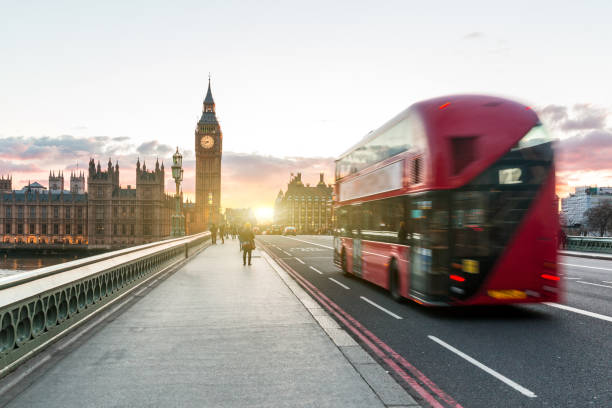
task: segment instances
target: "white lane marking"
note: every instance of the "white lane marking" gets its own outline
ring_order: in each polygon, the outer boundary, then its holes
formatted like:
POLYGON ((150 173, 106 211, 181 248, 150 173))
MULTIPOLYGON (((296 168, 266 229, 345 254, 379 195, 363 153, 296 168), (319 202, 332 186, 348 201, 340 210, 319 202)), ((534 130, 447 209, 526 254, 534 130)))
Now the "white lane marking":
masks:
POLYGON ((329 279, 332 281, 345 289, 349 290, 350 288, 342 283, 333 278, 330 277, 329 279))
POLYGON ((310 268, 319 274, 322 275, 323 273, 317 269, 312 266, 310 266, 310 268))
POLYGON ((612 322, 612 317, 580 309, 575 308, 568 306, 556 303, 545 302, 546 305, 557 308, 569 311, 591 317, 607 321, 612 322))
POLYGON ((604 285, 593 283, 586 282, 582 281, 576 281, 576 283, 578 283, 590 285, 602 287, 612 288, 612 286, 608 285, 604 285))
POLYGON ((612 281, 601 281, 604 283, 612 283, 612 281))
POLYGON ((293 258, 302 264, 305 264, 305 262, 300 259, 296 257, 293 258))
POLYGON ((374 302, 363 296, 360 296, 360 298, 373 306, 384 312, 397 319, 402 319, 402 317, 394 313, 379 305, 374 302))
POLYGON ((313 245, 318 246, 329 249, 335 249, 332 247, 320 244, 307 241, 295 238, 293 238, 286 236, 282 236, 285 238, 294 240, 306 243, 313 245))
POLYGON ((612 269, 608 268, 597 267, 582 265, 572 264, 564 263, 560 263, 559 261, 559 264, 569 266, 571 266, 583 268, 594 269, 601 270, 612 271, 612 269))
POLYGON ((292 254, 287 252, 283 250, 282 251, 283 253, 289 256, 292 256, 292 254))
POLYGON ((501 381, 528 397, 533 398, 537 397, 537 395, 531 391, 508 378, 471 357, 445 342, 434 336, 428 334, 428 338, 456 354, 469 362, 479 368, 501 381))
POLYGON ((570 280, 576 280, 581 279, 583 278, 577 277, 566 277, 563 279, 570 280))

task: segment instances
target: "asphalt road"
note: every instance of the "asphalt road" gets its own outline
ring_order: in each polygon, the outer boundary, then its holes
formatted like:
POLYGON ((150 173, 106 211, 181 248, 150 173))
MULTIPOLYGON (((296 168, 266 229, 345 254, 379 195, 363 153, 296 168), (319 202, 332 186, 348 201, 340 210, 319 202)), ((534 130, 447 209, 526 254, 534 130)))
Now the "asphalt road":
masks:
MULTIPOLYGON (((416 379, 417 387, 429 380, 462 407, 612 407, 612 261, 596 260, 573 257, 560 257, 560 261, 566 283, 566 299, 563 304, 572 309, 562 309, 549 304, 463 308, 427 308, 409 301, 399 303, 392 300, 387 291, 355 277, 346 277, 332 262, 332 238, 328 236, 257 236, 258 240, 266 246, 273 256, 277 257, 310 283, 353 318, 421 372, 426 378, 416 379)), ((427 405, 407 380, 399 380, 422 404, 427 405)), ((445 407, 458 405, 437 398, 432 405, 445 407)), ((392 374, 394 368, 387 364, 392 374)))

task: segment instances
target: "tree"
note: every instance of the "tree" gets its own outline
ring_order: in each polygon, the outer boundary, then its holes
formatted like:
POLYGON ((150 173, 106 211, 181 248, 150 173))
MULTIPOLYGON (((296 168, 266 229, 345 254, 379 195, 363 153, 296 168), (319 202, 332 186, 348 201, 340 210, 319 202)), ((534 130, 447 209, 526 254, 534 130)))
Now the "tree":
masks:
POLYGON ((601 202, 596 206, 588 209, 584 214, 586 221, 588 227, 595 230, 599 231, 601 237, 603 237, 607 230, 608 226, 612 226, 612 203, 607 200, 601 202))

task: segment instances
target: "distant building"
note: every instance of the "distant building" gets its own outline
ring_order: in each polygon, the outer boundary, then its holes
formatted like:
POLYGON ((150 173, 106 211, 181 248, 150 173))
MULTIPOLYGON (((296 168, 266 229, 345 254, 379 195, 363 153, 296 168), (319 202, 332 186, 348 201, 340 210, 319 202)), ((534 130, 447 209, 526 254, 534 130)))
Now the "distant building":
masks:
MULTIPOLYGON (((35 245, 72 245, 84 247, 87 243, 87 209, 88 203, 86 194, 75 194, 62 190, 48 190, 37 181, 24 186, 21 190, 11 190, 11 186, 4 185, 0 193, 0 232, 1 242, 3 246, 35 245)), ((50 173, 49 186, 54 182, 61 187, 62 183, 60 177, 50 173)))
POLYGON ((83 172, 79 172, 79 173, 72 172, 71 174, 70 181, 70 191, 71 193, 80 194, 84 194, 85 192, 85 176, 83 172))
POLYGON ((104 248, 123 247, 158 241, 170 235, 171 215, 174 210, 174 199, 164 193, 165 172, 163 163, 156 162, 155 170, 148 171, 144 163, 141 169, 140 160, 137 161, 136 174, 136 189, 129 186, 122 188, 119 183, 119 163, 113 166, 110 158, 106 170, 102 170, 99 161, 97 167, 92 159, 89 163, 89 170, 87 182, 89 190, 88 199, 88 240, 90 248, 104 248))
POLYGON ((575 188, 575 192, 567 197, 561 199, 561 214, 567 226, 584 225, 586 222, 584 214, 587 210, 598 205, 604 201, 610 201, 612 204, 612 187, 581 186, 575 188))
POLYGON ((68 245, 82 248, 107 249, 124 247, 157 241, 170 236, 171 215, 174 210, 174 199, 164 193, 165 177, 164 165, 157 162, 154 170, 147 171, 145 164, 141 167, 138 159, 136 171, 136 187, 121 188, 119 181, 119 164, 113 166, 110 158, 106 171, 101 169, 100 162, 96 166, 92 158, 89 165, 87 182, 89 190, 87 194, 84 173, 72 173, 70 179, 70 191, 64 190, 64 176, 62 172, 49 172, 49 190, 37 182, 29 183, 20 190, 12 190, 12 178, 0 177, 0 247, 28 247, 34 244, 42 248, 68 245))
POLYGON ((37 182, 34 182, 22 187, 21 192, 25 192, 27 190, 31 191, 29 192, 34 192, 38 191, 39 192, 43 192, 47 191, 47 188, 37 182))
POLYGON ((316 186, 304 185, 301 178, 301 173, 297 173, 297 176, 292 176, 287 186, 287 190, 284 194, 282 190, 278 193, 275 203, 275 210, 274 223, 283 226, 293 226, 297 229, 298 233, 322 233, 327 232, 332 229, 332 197, 333 189, 331 185, 326 185, 324 181, 324 174, 321 172, 319 182, 316 186))
POLYGON ((3 176, 0 176, 0 193, 7 192, 11 192, 12 190, 12 178, 10 175, 5 178, 4 174, 3 176))

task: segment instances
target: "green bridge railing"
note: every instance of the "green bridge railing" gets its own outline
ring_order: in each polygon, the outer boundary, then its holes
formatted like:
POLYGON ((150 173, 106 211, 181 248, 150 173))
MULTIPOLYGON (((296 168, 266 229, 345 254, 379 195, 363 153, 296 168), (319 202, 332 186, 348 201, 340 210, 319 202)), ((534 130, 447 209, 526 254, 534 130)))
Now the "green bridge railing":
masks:
POLYGON ((108 306, 157 276, 166 272, 209 245, 210 232, 172 239, 106 253, 7 277, 0 278, 0 379, 21 364, 70 331, 85 322, 108 306))
POLYGON ((568 250, 590 252, 607 253, 612 254, 612 238, 606 237, 592 237, 572 236, 568 236, 565 250, 568 250))

